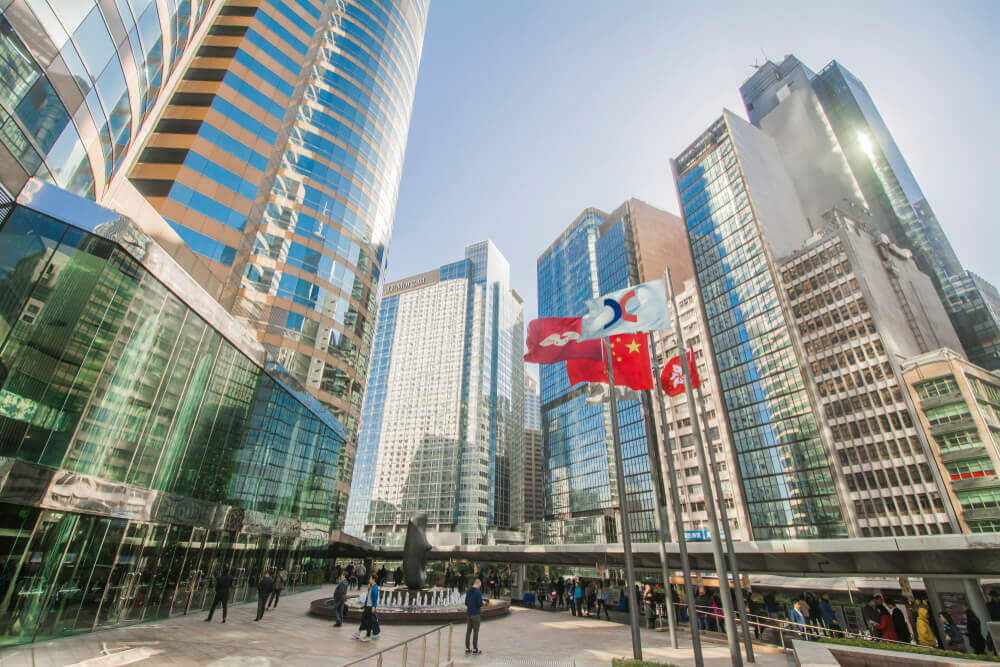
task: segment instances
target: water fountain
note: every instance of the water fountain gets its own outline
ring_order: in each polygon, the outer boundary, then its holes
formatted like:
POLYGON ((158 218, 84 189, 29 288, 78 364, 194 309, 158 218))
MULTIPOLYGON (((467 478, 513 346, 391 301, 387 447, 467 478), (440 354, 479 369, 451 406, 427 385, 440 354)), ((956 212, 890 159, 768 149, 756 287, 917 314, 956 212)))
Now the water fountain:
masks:
MULTIPOLYGON (((425 535, 426 515, 418 514, 409 520, 404 547, 403 566, 405 586, 380 586, 378 613, 379 623, 439 623, 465 620, 465 595, 454 588, 428 587, 424 567, 427 553, 432 549, 425 535)), ((485 619, 508 614, 510 605, 508 600, 485 600, 481 613, 485 619)), ((317 599, 311 603, 310 614, 333 618, 333 597, 317 599)), ((360 593, 347 599, 346 619, 350 621, 360 621, 363 605, 360 593)), ((361 590, 366 588, 366 581, 361 590)))

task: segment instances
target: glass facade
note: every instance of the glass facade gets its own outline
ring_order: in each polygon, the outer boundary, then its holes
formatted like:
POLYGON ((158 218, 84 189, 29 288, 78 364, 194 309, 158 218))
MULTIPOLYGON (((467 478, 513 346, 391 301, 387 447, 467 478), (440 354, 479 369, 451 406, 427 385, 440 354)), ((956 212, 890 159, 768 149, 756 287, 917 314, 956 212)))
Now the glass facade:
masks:
MULTIPOLYGON (((604 515, 619 508, 616 485, 612 483, 613 456, 609 406, 588 404, 586 386, 570 386, 563 363, 539 365, 544 446, 545 514, 546 518, 567 519, 592 515, 604 515)), ((639 283, 635 244, 627 218, 627 207, 622 207, 613 214, 587 208, 540 257, 537 262, 539 317, 565 317, 584 313, 586 302, 604 293, 639 283)), ((619 402, 619 422, 627 496, 625 504, 635 540, 651 542, 656 539, 653 521, 654 504, 649 469, 643 405, 634 401, 619 402)), ((603 540, 603 530, 602 536, 580 537, 588 542, 603 540)), ((585 525, 603 526, 598 520, 585 525)))
POLYGON ((467 246, 465 259, 420 275, 386 284, 380 305, 345 531, 382 544, 402 544, 408 519, 416 512, 426 513, 430 530, 460 534, 464 543, 484 543, 488 530, 509 528, 521 521, 523 494, 511 487, 523 483, 523 361, 523 317, 520 299, 509 289, 509 265, 493 244, 487 241, 467 246))
POLYGON ((299 582, 320 583, 322 557, 347 491, 339 465, 345 444, 345 429, 277 367, 267 370, 263 350, 233 343, 227 336, 241 329, 197 290, 177 292, 190 279, 128 220, 34 181, 29 200, 13 208, 0 227, 0 468, 0 519, 3 523, 0 574, 0 643, 24 643, 51 636, 152 619, 201 608, 211 602, 212 577, 229 568, 237 581, 235 601, 254 598, 256 581, 266 566, 286 567, 299 582))
MULTIPOLYGON (((677 186, 692 251, 696 278, 703 303, 734 447, 736 451, 750 524, 754 539, 779 539, 847 536, 847 529, 818 422, 790 336, 793 324, 778 295, 779 284, 749 192, 742 155, 737 155, 727 115, 720 119, 675 162, 677 186)), ((761 156, 751 156, 749 168, 754 168, 761 156)))
POLYGON ((115 2, 38 0, 15 0, 0 4, 0 160, 8 164, 0 171, 0 180, 7 189, 16 194, 29 179, 36 176, 81 195, 98 198, 124 158, 140 126, 161 94, 162 87, 188 46, 191 37, 214 4, 211 0, 171 0, 160 4, 151 0, 119 0, 115 2))
POLYGON ((221 8, 128 177, 223 284, 219 301, 248 325, 281 365, 337 416, 350 433, 342 464, 350 478, 374 331, 378 287, 385 266, 425 28, 429 0, 348 0, 331 4, 309 0, 255 0, 221 8))

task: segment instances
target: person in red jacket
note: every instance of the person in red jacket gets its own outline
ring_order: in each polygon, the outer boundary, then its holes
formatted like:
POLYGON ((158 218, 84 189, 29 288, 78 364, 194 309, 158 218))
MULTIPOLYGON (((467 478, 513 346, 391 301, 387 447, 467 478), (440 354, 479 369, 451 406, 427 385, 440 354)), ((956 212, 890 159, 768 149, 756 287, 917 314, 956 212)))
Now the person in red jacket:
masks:
POLYGON ((899 641, 891 615, 884 613, 880 617, 880 621, 876 628, 879 632, 882 640, 899 641))

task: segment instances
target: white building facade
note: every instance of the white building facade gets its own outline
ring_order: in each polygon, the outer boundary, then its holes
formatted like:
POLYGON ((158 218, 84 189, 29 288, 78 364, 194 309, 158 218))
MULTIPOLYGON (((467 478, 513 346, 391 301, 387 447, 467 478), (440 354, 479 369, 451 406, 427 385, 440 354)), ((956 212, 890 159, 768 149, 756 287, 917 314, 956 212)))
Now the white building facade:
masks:
POLYGON ((466 246, 466 258, 438 269, 387 284, 383 290, 362 417, 358 451, 345 530, 379 544, 402 544, 408 519, 417 512, 427 513, 430 532, 451 533, 448 542, 483 543, 489 530, 517 527, 522 517, 523 441, 523 315, 520 298, 509 287, 509 264, 489 240, 466 246))

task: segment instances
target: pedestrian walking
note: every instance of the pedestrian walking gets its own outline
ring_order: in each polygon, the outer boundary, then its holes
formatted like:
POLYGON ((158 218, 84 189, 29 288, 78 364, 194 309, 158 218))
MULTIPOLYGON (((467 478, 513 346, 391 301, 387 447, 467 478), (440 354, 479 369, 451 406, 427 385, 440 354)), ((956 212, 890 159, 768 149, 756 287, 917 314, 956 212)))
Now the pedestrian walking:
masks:
POLYGON ((576 579, 573 589, 573 595, 572 595, 574 611, 574 615, 581 617, 583 616, 583 611, 582 607, 583 601, 583 590, 580 581, 576 579))
POLYGON ((215 596, 208 616, 204 621, 210 622, 218 604, 222 603, 222 623, 226 623, 228 601, 233 580, 231 575, 227 569, 216 579, 215 588, 215 596))
POLYGON ((878 603, 878 599, 873 596, 862 609, 862 616, 867 628, 875 638, 880 636, 878 629, 880 622, 880 614, 877 607, 878 603))
POLYGON ((793 630, 798 633, 801 637, 805 637, 806 627, 806 618, 803 611, 804 601, 802 600, 796 600, 790 613, 789 616, 793 630))
POLYGON ((607 605, 607 597, 610 587, 606 582, 602 582, 602 586, 598 602, 597 616, 599 619, 602 608, 606 617, 610 622, 610 617, 607 605))
POLYGON ((966 625, 969 643, 974 654, 986 654, 986 638, 983 633, 983 629, 978 617, 974 612, 971 607, 966 607, 966 625))
POLYGON ((896 632, 894 623, 891 615, 887 613, 881 613, 879 623, 876 628, 879 632, 879 637, 888 641, 899 641, 899 638, 896 632))
POLYGON ((274 577, 274 587, 268 600, 267 607, 268 609, 277 607, 281 592, 285 586, 287 578, 286 571, 283 569, 279 569, 274 577))
POLYGON ((345 575, 341 574, 338 578, 338 582, 334 592, 333 605, 335 620, 334 628, 343 626, 343 620, 346 604, 346 600, 348 585, 345 575))
POLYGON ((378 622, 376 609, 378 604, 379 592, 376 574, 372 573, 369 577, 367 590, 364 597, 361 622, 359 628, 353 635, 354 638, 366 642, 379 637, 380 633, 380 627, 378 622), (364 632, 364 637, 360 634, 364 632))
POLYGON ((819 602, 819 614, 823 625, 828 629, 831 636, 836 637, 842 636, 843 633, 834 609, 830 601, 830 597, 829 593, 823 593, 819 602))
POLYGON ((702 630, 709 630, 708 614, 713 602, 711 596, 709 596, 705 587, 699 587, 696 599, 696 608, 698 615, 699 628, 702 630))
POLYGON ((896 636, 900 642, 910 643, 912 638, 905 608, 901 603, 898 602, 891 604, 891 615, 896 636))
POLYGON ((916 623, 917 637, 918 644, 936 649, 938 645, 934 632, 931 625, 929 611, 926 606, 920 606, 917 610, 917 619, 916 623))
POLYGON ((963 636, 961 632, 954 623, 950 615, 946 612, 941 612, 939 616, 945 631, 945 648, 952 651, 965 652, 965 645, 963 636))
POLYGON ((255 621, 260 621, 264 614, 267 600, 274 588, 274 581, 269 570, 266 570, 258 585, 258 606, 257 615, 255 621))
POLYGON ((656 612, 655 605, 655 597, 652 585, 650 584, 646 584, 643 599, 646 609, 647 623, 649 629, 655 629, 656 612))
POLYGON ((472 587, 467 591, 465 601, 466 605, 467 623, 466 637, 465 638, 466 654, 478 655, 482 653, 478 646, 479 631, 481 620, 481 609, 483 605, 483 598, 481 589, 482 585, 482 580, 477 578, 473 583, 472 587), (470 636, 472 641, 470 647, 470 636))

